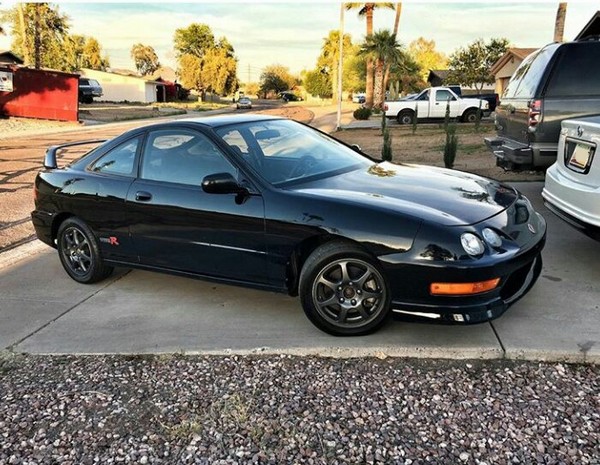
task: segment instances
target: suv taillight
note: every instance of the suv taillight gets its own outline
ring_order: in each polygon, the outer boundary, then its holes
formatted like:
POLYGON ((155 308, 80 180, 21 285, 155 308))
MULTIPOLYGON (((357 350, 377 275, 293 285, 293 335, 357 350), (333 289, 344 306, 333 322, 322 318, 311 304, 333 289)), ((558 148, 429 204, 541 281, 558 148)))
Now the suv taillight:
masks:
POLYGON ((542 115, 542 100, 534 100, 529 103, 528 124, 530 128, 535 127, 541 121, 542 115))
POLYGON ((383 108, 386 113, 388 110, 388 105, 386 104, 384 104, 383 108))

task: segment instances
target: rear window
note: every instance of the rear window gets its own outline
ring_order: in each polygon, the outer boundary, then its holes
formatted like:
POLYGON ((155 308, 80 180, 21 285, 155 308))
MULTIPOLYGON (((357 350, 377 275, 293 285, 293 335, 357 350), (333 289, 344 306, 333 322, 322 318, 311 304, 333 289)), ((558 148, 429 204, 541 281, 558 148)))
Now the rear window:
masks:
POLYGON ((561 52, 553 71, 545 93, 547 97, 577 97, 600 96, 600 43, 594 42, 589 43, 567 44, 561 52))
POLYGON ((534 97, 547 66, 560 44, 552 44, 528 56, 514 73, 502 97, 505 98, 518 98, 529 99, 534 97))

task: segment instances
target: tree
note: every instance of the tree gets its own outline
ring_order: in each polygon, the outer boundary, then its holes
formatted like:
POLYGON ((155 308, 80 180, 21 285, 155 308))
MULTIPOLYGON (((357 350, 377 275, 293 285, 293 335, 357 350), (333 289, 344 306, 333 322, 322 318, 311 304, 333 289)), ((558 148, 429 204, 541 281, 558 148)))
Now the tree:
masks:
POLYGON ((474 87, 480 91, 485 83, 494 83, 494 77, 490 73, 490 67, 507 51, 509 44, 508 38, 493 38, 487 44, 481 39, 476 40, 465 48, 460 48, 451 55, 449 65, 449 73, 447 78, 448 82, 456 83, 467 86, 474 87))
POLYGON ((69 26, 67 16, 60 13, 58 7, 45 3, 19 3, 4 14, 2 19, 11 23, 13 34, 12 51, 23 57, 26 65, 33 65, 37 68, 46 67, 57 67, 51 65, 61 61, 61 49, 58 45, 62 43, 66 36, 69 26))
POLYGON ((178 56, 189 54, 201 58, 207 50, 215 46, 214 36, 209 26, 205 24, 194 23, 186 28, 180 28, 175 31, 174 42, 174 47, 178 56))
POLYGON ((427 80, 430 70, 441 69, 446 69, 448 62, 447 56, 435 49, 436 45, 435 40, 427 40, 421 36, 419 38, 411 42, 408 47, 408 52, 413 59, 418 65, 420 69, 420 76, 424 82, 427 80))
MULTIPOLYGON (((373 13, 376 8, 388 8, 393 9, 395 4, 387 2, 383 3, 346 3, 345 6, 347 10, 354 9, 359 9, 358 15, 361 17, 365 16, 366 22, 366 35, 365 40, 373 34, 373 13)), ((373 70, 374 70, 372 61, 368 59, 366 63, 366 86, 365 105, 370 109, 373 105, 374 79, 373 70)))
POLYGON ((385 97, 384 76, 386 65, 400 62, 403 57, 400 46, 395 37, 389 30, 381 30, 367 37, 361 48, 361 53, 369 58, 373 61, 375 66, 374 97, 373 106, 376 108, 382 108, 385 97))
POLYGON ((260 92, 265 95, 271 91, 277 93, 291 89, 296 85, 296 78, 289 73, 289 68, 278 64, 274 64, 266 67, 263 70, 260 77, 260 92))
POLYGON ((216 43, 209 25, 195 23, 186 28, 177 29, 174 38, 175 48, 178 59, 179 68, 178 73, 184 86, 198 91, 204 100, 205 91, 209 91, 221 94, 233 92, 238 88, 237 69, 237 61, 233 47, 224 36, 216 43))
POLYGON ((309 94, 323 98, 329 98, 333 95, 332 92, 331 78, 329 74, 322 69, 318 67, 316 69, 305 72, 303 79, 303 84, 306 90, 309 94))
MULTIPOLYGON (((329 32, 328 37, 323 39, 323 44, 321 49, 321 53, 317 61, 317 67, 324 71, 330 77, 331 95, 338 95, 337 87, 338 83, 339 51, 339 46, 340 34, 339 30, 333 30, 329 32)), ((348 34, 344 34, 342 50, 344 61, 352 54, 353 50, 351 36, 348 34)))
POLYGON ((567 2, 560 2, 558 7, 555 20, 554 37, 554 42, 563 42, 564 36, 564 26, 566 17, 567 9, 567 2))
POLYGON ((108 57, 101 57, 102 49, 98 41, 93 37, 86 37, 85 43, 83 47, 82 59, 82 67, 91 69, 105 71, 109 66, 109 62, 108 57))
POLYGON ((153 47, 139 43, 133 45, 130 53, 138 73, 144 76, 152 74, 161 67, 158 58, 158 57, 153 47))

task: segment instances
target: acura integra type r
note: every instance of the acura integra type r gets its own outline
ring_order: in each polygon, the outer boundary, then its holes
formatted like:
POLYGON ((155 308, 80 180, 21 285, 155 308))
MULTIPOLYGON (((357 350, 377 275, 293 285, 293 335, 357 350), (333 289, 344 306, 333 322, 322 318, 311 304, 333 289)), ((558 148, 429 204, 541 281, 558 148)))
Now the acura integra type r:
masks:
POLYGON ((31 216, 39 239, 58 249, 59 258, 70 277, 81 283, 94 283, 107 277, 115 265, 154 270, 299 295, 306 315, 318 328, 335 335, 361 335, 377 330, 393 311, 432 317, 446 323, 477 323, 496 318, 529 290, 539 276, 547 225, 528 200, 512 187, 474 175, 440 168, 380 162, 308 126, 286 119, 253 115, 237 115, 179 121, 137 128, 103 143, 63 169, 56 166, 59 152, 73 143, 50 148, 35 183, 35 206, 31 216))

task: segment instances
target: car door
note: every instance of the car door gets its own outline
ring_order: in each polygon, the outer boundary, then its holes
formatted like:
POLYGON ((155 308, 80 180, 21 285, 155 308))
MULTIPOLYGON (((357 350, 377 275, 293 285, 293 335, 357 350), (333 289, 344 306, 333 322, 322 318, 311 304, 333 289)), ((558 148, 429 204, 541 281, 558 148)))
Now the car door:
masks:
POLYGON ((72 210, 89 224, 97 235, 102 254, 106 259, 120 261, 136 261, 137 256, 129 235, 129 220, 125 205, 129 189, 135 178, 135 163, 141 147, 142 136, 138 135, 121 142, 110 148, 87 167, 85 177, 71 179, 68 186, 63 186, 63 192, 68 194, 71 190, 79 194, 86 193, 93 202, 86 202, 85 211, 72 210))
POLYGON ((173 127, 166 129, 157 129, 148 132, 140 164, 139 176, 132 185, 128 194, 128 209, 132 214, 130 231, 142 264, 157 267, 248 282, 266 282, 266 252, 264 228, 264 206, 262 197, 256 189, 250 187, 250 194, 242 198, 235 194, 212 194, 204 192, 201 186, 202 179, 209 174, 228 172, 239 180, 240 172, 210 138, 207 134, 185 127, 173 127))
POLYGON ((447 106, 450 105, 450 117, 454 118, 459 116, 459 103, 455 95, 451 91, 444 89, 436 89, 431 100, 431 110, 430 117, 435 118, 444 118, 446 113, 447 106))

